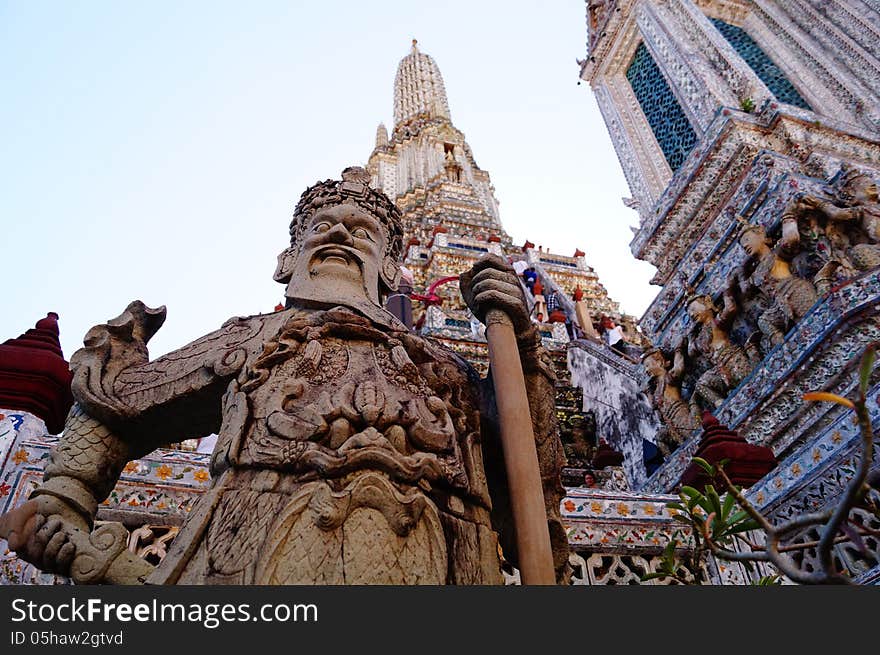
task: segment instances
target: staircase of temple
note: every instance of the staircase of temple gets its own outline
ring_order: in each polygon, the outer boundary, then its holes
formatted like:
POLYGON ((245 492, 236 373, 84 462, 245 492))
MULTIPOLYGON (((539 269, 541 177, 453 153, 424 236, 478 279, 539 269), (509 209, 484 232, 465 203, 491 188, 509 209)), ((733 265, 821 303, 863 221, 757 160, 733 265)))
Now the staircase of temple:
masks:
POLYGON ((577 487, 583 484, 585 470, 590 466, 593 450, 597 443, 595 416, 591 411, 585 411, 583 405, 583 395, 581 389, 573 385, 567 363, 567 355, 565 350, 550 351, 557 378, 555 396, 556 414, 565 453, 567 464, 563 472, 563 486, 577 487))

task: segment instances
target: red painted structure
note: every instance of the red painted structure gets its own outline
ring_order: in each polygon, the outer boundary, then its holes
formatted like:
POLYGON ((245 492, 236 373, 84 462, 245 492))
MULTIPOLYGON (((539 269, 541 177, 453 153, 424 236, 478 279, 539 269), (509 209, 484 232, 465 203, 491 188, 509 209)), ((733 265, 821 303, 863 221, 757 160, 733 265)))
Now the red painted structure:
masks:
POLYGON ((624 454, 615 450, 604 440, 600 440, 591 462, 594 469, 603 469, 607 467, 622 466, 624 461, 624 454))
POLYGON ((0 408, 26 411, 42 419, 50 433, 56 434, 62 431, 66 416, 73 402, 70 387, 72 376, 67 362, 64 358, 59 340, 58 314, 50 311, 46 318, 39 320, 34 328, 17 338, 8 340, 0 346, 0 408))
POLYGON ((443 302, 443 298, 436 294, 436 289, 442 285, 452 281, 458 280, 458 276, 449 276, 441 278, 430 285, 426 294, 411 293, 410 298, 423 303, 427 306, 436 305, 441 305, 443 302))
MULTIPOLYGON (((720 424, 710 412, 706 411, 702 417, 703 436, 694 457, 699 457, 714 465, 724 460, 729 460, 724 467, 724 471, 735 485, 745 488, 753 485, 774 469, 778 463, 772 450, 768 447, 751 444, 735 432, 720 424)), ((702 490, 708 484, 724 487, 711 479, 700 466, 692 462, 681 476, 681 485, 691 486, 702 490)))

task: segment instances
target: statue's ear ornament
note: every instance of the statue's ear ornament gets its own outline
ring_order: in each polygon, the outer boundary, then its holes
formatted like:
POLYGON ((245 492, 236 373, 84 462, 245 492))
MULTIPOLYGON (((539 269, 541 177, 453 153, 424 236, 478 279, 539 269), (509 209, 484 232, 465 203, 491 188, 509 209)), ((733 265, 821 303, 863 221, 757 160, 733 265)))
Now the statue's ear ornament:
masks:
POLYGON ((392 292, 396 291, 399 285, 401 274, 399 263, 395 258, 385 255, 382 267, 382 280, 388 290, 392 292))
POLYGON ((293 264, 295 257, 295 248, 289 246, 278 255, 277 264, 273 277, 274 281, 286 284, 291 280, 293 268, 293 264))

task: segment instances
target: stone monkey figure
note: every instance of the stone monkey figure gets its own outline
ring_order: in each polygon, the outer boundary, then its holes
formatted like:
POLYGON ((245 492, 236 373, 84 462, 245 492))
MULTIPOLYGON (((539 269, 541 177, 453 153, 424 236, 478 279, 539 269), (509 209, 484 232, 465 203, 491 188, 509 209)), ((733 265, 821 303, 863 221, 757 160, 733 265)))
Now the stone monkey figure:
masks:
MULTIPOLYGON (((71 575, 75 581, 168 584, 501 584, 498 534, 507 560, 517 557, 491 383, 450 350, 412 332, 382 307, 382 297, 397 288, 403 237, 399 210, 386 195, 369 187, 369 175, 362 168, 348 168, 339 180, 327 180, 305 190, 290 225, 291 245, 279 256, 275 279, 286 285, 286 309, 270 314, 230 319, 220 329, 151 362, 145 345, 164 320, 164 312, 133 302, 119 317, 88 331, 83 348, 71 358, 75 404, 40 485, 29 502, 2 517, 0 528, 18 554, 44 570, 71 575), (188 516, 164 560, 155 568, 142 561, 118 567, 117 544, 124 533, 91 531, 98 505, 109 495, 125 464, 164 444, 213 432, 220 434, 211 461, 212 485, 188 516)), ((556 427, 553 368, 530 318, 516 274, 502 259, 490 255, 461 276, 460 287, 469 309, 482 321, 490 309, 502 309, 513 321, 527 388, 558 581, 566 580, 569 551, 558 508, 563 492, 558 475, 565 460, 556 427)))

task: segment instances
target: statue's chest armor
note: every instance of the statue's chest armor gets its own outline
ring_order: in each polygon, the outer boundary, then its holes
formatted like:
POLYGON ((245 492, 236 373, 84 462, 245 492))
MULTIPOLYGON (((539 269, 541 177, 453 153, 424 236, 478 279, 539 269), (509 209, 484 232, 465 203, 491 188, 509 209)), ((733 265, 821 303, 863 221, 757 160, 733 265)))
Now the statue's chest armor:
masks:
POLYGON ((226 420, 220 434, 230 446, 230 462, 237 466, 275 469, 294 473, 296 479, 342 479, 358 471, 377 470, 404 484, 437 483, 475 496, 488 505, 479 439, 479 417, 467 372, 441 351, 429 355, 423 342, 385 332, 368 323, 351 321, 347 315, 335 314, 346 321, 316 321, 314 317, 289 322, 248 367, 246 379, 235 392, 227 395, 226 405, 241 408, 226 414, 240 418, 226 420), (417 367, 402 340, 409 339, 420 363, 417 367))
POLYGON ((303 342, 295 355, 273 367, 266 382, 251 394, 255 423, 255 432, 286 440, 315 442, 334 449, 345 447, 350 438, 371 429, 379 433, 398 451, 408 455, 418 451, 445 453, 453 449, 455 431, 444 401, 434 394, 402 347, 364 340, 325 339, 303 342))

